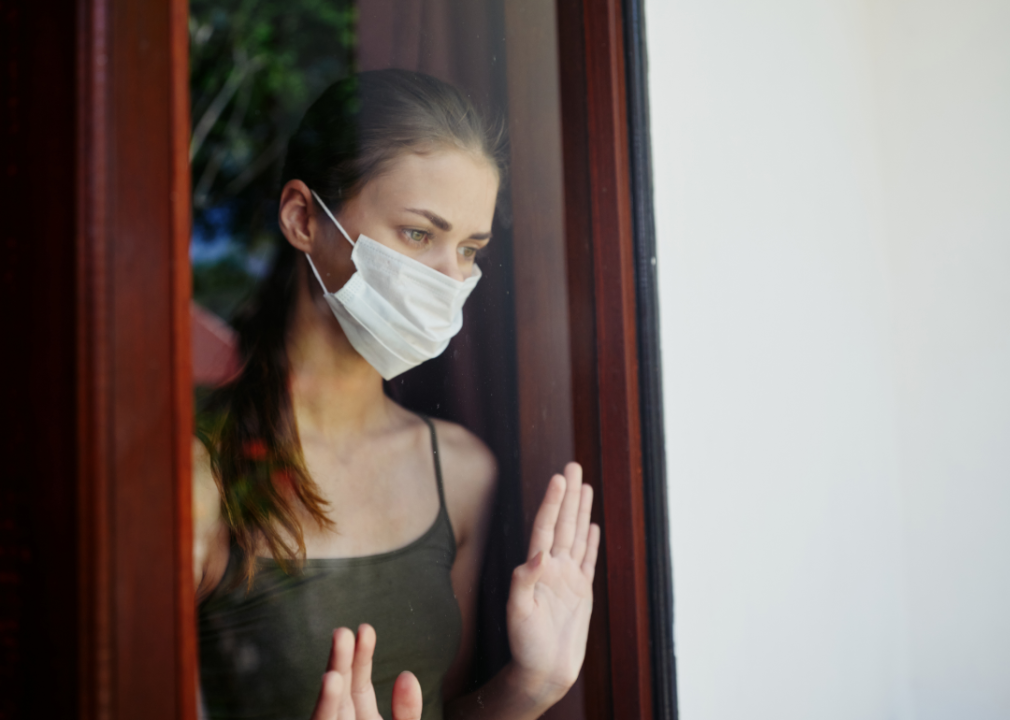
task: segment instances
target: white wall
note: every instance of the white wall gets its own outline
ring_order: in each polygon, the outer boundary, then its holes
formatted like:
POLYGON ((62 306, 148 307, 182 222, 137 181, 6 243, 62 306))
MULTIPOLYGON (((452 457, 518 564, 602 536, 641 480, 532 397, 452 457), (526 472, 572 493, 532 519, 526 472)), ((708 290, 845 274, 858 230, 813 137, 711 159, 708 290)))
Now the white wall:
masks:
POLYGON ((762 0, 646 0, 651 95, 680 708, 684 719, 1010 718, 1010 564, 1010 3, 993 0, 762 0))
POLYGON ((893 0, 873 4, 869 15, 876 89, 894 327, 897 414, 904 500, 908 621, 917 718, 1010 718, 1010 4, 1004 0, 946 0, 939 2, 893 0))

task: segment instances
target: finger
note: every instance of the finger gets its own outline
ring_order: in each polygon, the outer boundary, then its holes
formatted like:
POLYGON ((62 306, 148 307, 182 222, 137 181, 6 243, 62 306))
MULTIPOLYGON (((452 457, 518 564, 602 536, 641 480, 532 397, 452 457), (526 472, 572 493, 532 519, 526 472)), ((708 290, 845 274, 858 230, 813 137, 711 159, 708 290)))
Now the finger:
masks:
MULTIPOLYGON (((343 631, 350 632, 345 628, 340 628, 333 631, 330 651, 328 659, 326 671, 344 672, 342 663, 346 664, 347 654, 347 639, 343 631)), ((353 654, 353 636, 351 636, 352 640, 351 651, 353 654)))
POLYGON ((590 527, 593 493, 592 486, 583 483, 581 490, 581 495, 574 541, 571 552, 571 557, 577 565, 581 565, 585 558, 590 527))
POLYGON ((323 675, 319 697, 310 720, 337 720, 343 698, 344 682, 342 677, 337 671, 328 671, 323 675))
POLYGON ((331 639, 331 646, 326 668, 326 672, 337 671, 338 638, 338 634, 337 630, 334 630, 331 639))
POLYGON ((372 660, 376 641, 376 635, 374 629, 369 624, 362 624, 358 630, 352 664, 352 694, 367 690, 371 685, 372 660))
POLYGON ((581 566, 581 569, 584 575, 591 583, 595 575, 595 568, 601 536, 600 526, 593 522, 590 526, 587 544, 586 554, 581 566))
POLYGON ((550 552, 554 542, 555 527, 565 493, 566 479, 560 475, 554 475, 549 482, 544 498, 534 520, 527 560, 531 559, 541 551, 550 552))
POLYGON ((352 666, 351 693, 356 717, 361 718, 377 717, 378 713, 375 693, 371 678, 373 656, 376 643, 376 634, 373 628, 367 624, 362 624, 358 630, 352 666))
POLYGON ((334 635, 333 647, 330 654, 333 658, 333 665, 332 669, 344 676, 345 680, 349 681, 352 668, 355 644, 355 635, 347 628, 341 628, 335 630, 334 635))
POLYGON ((422 689, 418 680, 414 674, 408 671, 404 671, 398 677, 394 684, 392 699, 392 720, 420 720, 423 707, 422 689))
POLYGON ((341 712, 347 714, 351 713, 352 701, 350 690, 352 686, 352 668, 355 645, 355 637, 353 632, 347 628, 343 627, 338 629, 334 632, 333 647, 331 651, 333 658, 333 670, 341 676, 343 689, 341 697, 341 712))
POLYGON ((573 462, 567 464, 565 468, 566 489, 556 525, 554 541, 551 551, 554 556, 570 552, 576 537, 576 530, 581 496, 582 480, 582 470, 579 464, 573 462))
POLYGON ((550 555, 547 551, 540 551, 534 558, 515 568, 513 575, 510 602, 518 602, 521 606, 525 606, 532 601, 533 592, 536 584, 542 575, 550 555))

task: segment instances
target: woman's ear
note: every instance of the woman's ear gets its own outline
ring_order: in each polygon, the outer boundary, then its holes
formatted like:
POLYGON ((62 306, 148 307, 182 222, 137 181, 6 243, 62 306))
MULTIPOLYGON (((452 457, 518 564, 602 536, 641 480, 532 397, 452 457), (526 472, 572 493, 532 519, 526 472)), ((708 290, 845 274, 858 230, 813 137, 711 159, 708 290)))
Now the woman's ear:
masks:
POLYGON ((315 236, 318 230, 311 192, 306 184, 300 180, 290 180, 282 189, 280 198, 279 217, 279 224, 282 232, 291 245, 303 252, 312 253, 315 236))

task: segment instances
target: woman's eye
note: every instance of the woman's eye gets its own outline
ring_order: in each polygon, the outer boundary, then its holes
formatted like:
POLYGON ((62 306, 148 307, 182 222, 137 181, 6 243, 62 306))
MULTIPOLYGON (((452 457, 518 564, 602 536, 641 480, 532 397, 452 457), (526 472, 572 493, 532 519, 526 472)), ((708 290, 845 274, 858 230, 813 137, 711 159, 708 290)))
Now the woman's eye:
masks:
POLYGON ((409 229, 404 231, 408 239, 412 242, 420 243, 427 239, 428 235, 427 231, 413 229, 409 229))
POLYGON ((464 246, 459 249, 459 251, 463 258, 469 260, 474 258, 477 254, 477 248, 464 246))

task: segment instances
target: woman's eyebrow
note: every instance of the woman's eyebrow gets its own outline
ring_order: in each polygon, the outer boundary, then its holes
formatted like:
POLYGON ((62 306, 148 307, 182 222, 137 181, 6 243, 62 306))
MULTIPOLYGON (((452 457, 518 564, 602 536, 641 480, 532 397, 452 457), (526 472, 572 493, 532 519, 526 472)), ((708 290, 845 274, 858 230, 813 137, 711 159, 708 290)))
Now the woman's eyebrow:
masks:
POLYGON ((429 220, 434 226, 443 231, 449 231, 452 229, 452 225, 447 220, 432 212, 426 210, 420 209, 406 208, 406 211, 420 215, 429 220))
MULTIPOLYGON (((436 214, 428 210, 409 208, 405 208, 405 211, 420 215, 424 217, 428 220, 436 227, 444 232, 450 231, 453 227, 447 220, 436 214)), ((475 240, 485 240, 490 238, 493 233, 489 232, 471 234, 470 239, 475 240)))

